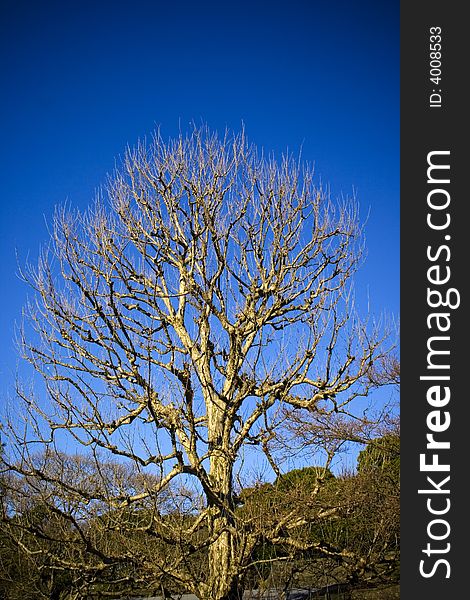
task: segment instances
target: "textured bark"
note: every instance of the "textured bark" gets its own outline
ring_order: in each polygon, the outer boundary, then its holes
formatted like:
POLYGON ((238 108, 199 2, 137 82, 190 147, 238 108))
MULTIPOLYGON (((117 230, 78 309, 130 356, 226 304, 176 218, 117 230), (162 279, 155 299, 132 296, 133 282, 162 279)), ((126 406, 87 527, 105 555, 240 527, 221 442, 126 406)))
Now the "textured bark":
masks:
POLYGON ((222 442, 224 435, 224 413, 218 406, 214 404, 209 413, 209 436, 212 453, 210 460, 209 476, 215 497, 210 503, 211 513, 210 534, 214 540, 209 549, 209 570, 204 597, 210 600, 231 600, 237 587, 238 573, 237 564, 240 558, 237 547, 235 532, 235 524, 232 511, 234 511, 232 478, 233 462, 230 451, 222 442))

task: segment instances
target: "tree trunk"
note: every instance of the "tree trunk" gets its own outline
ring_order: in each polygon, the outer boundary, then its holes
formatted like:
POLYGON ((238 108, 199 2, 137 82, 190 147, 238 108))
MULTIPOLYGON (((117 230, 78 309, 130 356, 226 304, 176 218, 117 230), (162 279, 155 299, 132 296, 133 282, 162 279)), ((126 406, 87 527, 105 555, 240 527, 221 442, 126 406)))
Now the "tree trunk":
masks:
POLYGON ((238 552, 238 545, 232 513, 234 506, 233 502, 232 477, 233 461, 223 449, 215 449, 211 458, 210 477, 213 488, 220 502, 211 501, 212 506, 211 533, 216 539, 209 549, 209 566, 205 589, 205 600, 237 600, 240 596, 240 578, 238 574, 240 558, 238 552))
POLYGON ((224 531, 230 524, 225 516, 219 516, 214 521, 214 529, 221 531, 217 540, 211 547, 209 551, 209 573, 207 582, 208 590, 207 600, 238 600, 241 596, 240 582, 237 573, 237 562, 236 546, 234 536, 231 531, 224 531))

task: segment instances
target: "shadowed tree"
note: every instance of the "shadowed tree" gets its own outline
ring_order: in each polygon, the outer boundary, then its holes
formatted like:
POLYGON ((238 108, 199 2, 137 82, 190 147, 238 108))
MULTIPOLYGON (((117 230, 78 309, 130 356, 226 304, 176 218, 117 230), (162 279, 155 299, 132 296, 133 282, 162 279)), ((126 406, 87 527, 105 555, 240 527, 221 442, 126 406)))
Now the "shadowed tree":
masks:
MULTIPOLYGON (((322 423, 340 414, 343 420, 354 419, 354 401, 382 383, 375 367, 386 355, 378 328, 356 317, 349 285, 361 260, 362 235, 354 202, 336 203, 314 185, 310 168, 286 157, 279 162, 259 154, 242 135, 219 137, 202 128, 167 143, 159 135, 127 152, 122 166, 112 177, 92 208, 83 213, 60 209, 55 216, 51 243, 36 266, 23 274, 35 291, 20 338, 23 354, 43 379, 37 392, 19 386, 18 393, 24 409, 21 417, 9 416, 9 453, 4 462, 19 480, 37 481, 43 504, 65 519, 93 561, 86 569, 102 575, 126 559, 147 569, 156 590, 163 581, 172 581, 203 599, 220 600, 238 595, 260 543, 281 544, 292 552, 315 547, 320 553, 341 555, 341 551, 293 535, 306 521, 295 509, 283 515, 282 523, 257 523, 237 507, 234 484, 258 448, 278 475, 280 471, 270 445, 277 430, 284 427, 293 413, 315 415, 322 423), (162 550, 154 556, 117 544, 102 547, 85 523, 90 506, 96 508, 94 515, 126 509, 143 510, 138 530, 150 540, 157 540, 162 550), (37 452, 42 446, 59 464, 64 443, 132 466, 133 477, 143 474, 139 485, 122 485, 95 461, 95 481, 71 477, 68 469, 38 463, 37 452), (177 485, 189 492, 175 495, 188 518, 170 520, 159 498, 177 485)), ((58 569, 73 558, 51 557, 58 569)), ((74 552, 75 568, 80 569, 82 553, 74 552)), ((307 518, 322 519, 323 508, 307 518)))

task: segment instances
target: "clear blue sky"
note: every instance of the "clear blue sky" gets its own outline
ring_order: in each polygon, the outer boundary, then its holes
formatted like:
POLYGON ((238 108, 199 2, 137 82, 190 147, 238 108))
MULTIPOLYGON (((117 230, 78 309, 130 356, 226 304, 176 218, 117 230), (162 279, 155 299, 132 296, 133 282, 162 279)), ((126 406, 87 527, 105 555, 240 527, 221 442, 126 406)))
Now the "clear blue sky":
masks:
POLYGON ((29 290, 17 278, 16 250, 21 262, 36 257, 40 244, 47 241, 47 224, 56 205, 68 200, 72 205, 85 208, 125 147, 160 125, 164 136, 175 135, 192 121, 205 121, 214 129, 239 128, 243 120, 250 140, 274 152, 302 149, 303 157, 315 163, 317 176, 331 187, 333 195, 350 195, 355 190, 364 217, 369 214, 366 232, 368 257, 357 281, 359 295, 368 292, 374 312, 399 313, 399 1, 310 1, 192 2, 134 1, 70 2, 2 0, 0 20, 0 98, 1 132, 0 279, 2 305, 0 313, 0 393, 13 386, 16 361, 13 341, 14 321, 18 321, 29 290))

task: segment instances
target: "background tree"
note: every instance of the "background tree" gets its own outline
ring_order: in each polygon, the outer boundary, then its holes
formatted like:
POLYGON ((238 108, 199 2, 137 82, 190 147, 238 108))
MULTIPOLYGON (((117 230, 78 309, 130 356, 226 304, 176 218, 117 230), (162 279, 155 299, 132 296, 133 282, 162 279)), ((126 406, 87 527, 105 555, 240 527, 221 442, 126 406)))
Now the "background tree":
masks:
MULTIPOLYGON (((319 491, 314 490, 316 501, 326 509, 323 513, 328 518, 310 520, 309 535, 337 548, 342 548, 345 560, 339 569, 329 566, 328 578, 339 575, 339 582, 378 584, 380 582, 396 582, 399 576, 400 504, 400 427, 398 417, 390 404, 377 411, 367 404, 361 419, 351 420, 340 414, 331 415, 328 419, 315 412, 303 416, 293 412, 281 436, 275 441, 279 449, 288 456, 301 454, 306 459, 323 455, 335 460, 342 451, 348 454, 352 446, 362 445, 363 449, 358 453, 357 468, 343 466, 343 470, 332 481, 326 480, 319 491)), ((396 387, 399 382, 399 363, 394 359, 393 377, 388 367, 392 364, 392 358, 387 358, 374 372, 374 379, 396 387)), ((325 568, 325 561, 318 561, 315 556, 304 556, 302 562, 294 561, 293 566, 297 571, 302 582, 308 581, 311 573, 325 568)), ((309 467, 288 473, 284 477, 294 475, 303 479, 303 491, 296 491, 300 504, 308 507, 309 493, 305 499, 305 489, 311 487, 308 480, 309 467)))
MULTIPOLYGON (((288 423, 293 413, 314 415, 321 424, 340 417, 345 424, 357 419, 353 402, 381 383, 375 368, 386 355, 378 328, 356 316, 349 285, 361 260, 362 240, 357 208, 353 202, 335 203, 313 184, 312 170, 287 156, 279 162, 258 154, 242 134, 221 139, 202 128, 165 144, 157 133, 152 141, 127 152, 122 168, 113 175, 93 207, 83 213, 61 209, 55 215, 52 239, 37 265, 23 274, 37 294, 26 309, 27 321, 19 339, 24 355, 43 379, 37 391, 18 386, 18 395, 24 408, 22 421, 15 414, 9 417, 9 450, 4 464, 21 484, 35 485, 43 506, 65 520, 78 550, 66 558, 55 552, 55 566, 79 568, 90 586, 123 563, 143 564, 155 590, 169 580, 205 599, 219 600, 237 595, 264 539, 287 548, 341 555, 342 551, 300 538, 294 533, 307 523, 294 507, 282 520, 254 528, 253 519, 237 509, 236 480, 240 480, 254 450, 260 449, 277 475, 281 474, 271 444, 276 432, 288 423), (102 547, 89 521, 130 508, 143 515, 140 533, 160 545, 154 559, 121 543, 102 547), (92 479, 70 477, 66 446, 86 448, 96 471, 92 479), (173 485, 187 490, 187 518, 168 521, 168 508, 160 499, 173 485), (125 485, 106 470, 106 455, 129 467, 139 485, 125 485), (92 569, 83 555, 92 556, 92 569)), ((321 519, 320 510, 313 510, 307 519, 321 519)))

